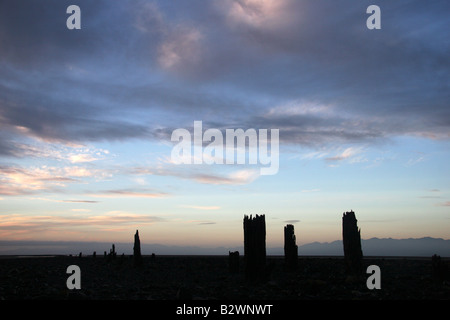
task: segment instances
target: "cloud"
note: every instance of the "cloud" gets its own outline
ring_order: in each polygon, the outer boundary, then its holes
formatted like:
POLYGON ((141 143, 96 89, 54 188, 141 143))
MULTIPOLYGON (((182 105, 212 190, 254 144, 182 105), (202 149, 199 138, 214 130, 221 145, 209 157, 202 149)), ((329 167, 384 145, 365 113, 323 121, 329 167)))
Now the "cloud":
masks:
POLYGON ((288 5, 289 1, 283 0, 226 0, 219 3, 221 9, 224 10, 228 21, 231 25, 236 25, 240 27, 245 27, 254 28, 260 30, 269 30, 279 28, 280 25, 285 25, 287 20, 293 16, 289 16, 288 5))
POLYGON ((163 15, 155 2, 147 2, 137 1, 137 7, 134 13, 134 17, 133 26, 141 32, 145 33, 149 33, 158 32, 158 33, 165 32, 165 23, 163 15))
POLYGON ((64 215, 24 215, 18 214, 0 215, 0 235, 5 236, 19 233, 44 232, 70 230, 79 227, 91 227, 95 228, 116 227, 139 224, 140 225, 152 225, 152 224, 166 221, 162 218, 157 216, 145 215, 119 211, 113 211, 100 215, 92 215, 88 216, 84 214, 64 215))
POLYGON ((154 58, 153 64, 161 68, 166 71, 180 75, 185 75, 193 72, 201 66, 204 48, 203 39, 203 33, 194 21, 190 21, 187 19, 179 19, 182 21, 177 21, 168 16, 161 10, 159 5, 155 2, 150 3, 138 1, 134 11, 133 9, 134 20, 133 24, 136 29, 141 32, 143 41, 148 43, 149 51, 154 54, 150 55, 154 58))
POLYGON ((99 203, 99 201, 87 200, 61 200, 62 202, 75 203, 86 203, 90 204, 99 203))
POLYGON ((107 198, 119 198, 123 197, 142 198, 164 198, 169 196, 170 194, 163 192, 156 192, 153 190, 149 190, 145 189, 141 190, 129 189, 119 189, 117 190, 109 190, 103 191, 96 193, 94 193, 90 196, 94 197, 107 198))
POLYGON ((350 148, 347 148, 337 155, 330 157, 325 158, 326 161, 332 162, 345 160, 350 158, 361 152, 361 149, 356 148, 352 147, 348 147, 350 148))
POLYGON ((109 172, 101 169, 88 168, 77 166, 68 166, 60 167, 43 165, 39 167, 32 167, 26 168, 18 166, 4 166, 0 165, 0 194, 10 196, 25 195, 49 192, 61 192, 71 184, 77 183, 81 183, 90 179, 102 180, 111 176, 109 172))
POLYGON ((298 158, 299 158, 302 160, 320 159, 326 157, 328 154, 328 152, 320 151, 312 151, 314 152, 310 152, 300 155, 295 155, 291 157, 291 159, 298 158))
POLYGON ((98 158, 88 154, 75 154, 77 155, 72 155, 69 157, 69 161, 72 163, 77 163, 90 162, 98 160, 98 158))
POLYGON ((90 204, 99 203, 99 201, 85 200, 61 200, 48 198, 42 197, 31 197, 28 199, 33 200, 37 200, 50 202, 54 202, 73 203, 86 203, 90 204))
POLYGON ((216 222, 211 221, 195 220, 187 220, 184 222, 189 224, 204 225, 209 225, 216 224, 216 222))
POLYGON ((443 198, 440 196, 419 196, 419 198, 424 199, 432 199, 443 198))
POLYGON ((200 31, 194 28, 178 27, 174 33, 160 45, 158 61, 163 68, 171 70, 177 68, 184 67, 188 64, 198 64, 201 60, 201 43, 202 35, 200 31))
POLYGON ((350 143, 358 144, 369 143, 375 144, 386 139, 391 135, 382 128, 382 120, 376 117, 365 116, 355 113, 345 112, 338 106, 325 105, 320 103, 304 101, 300 103, 296 101, 291 101, 281 106, 273 108, 262 113, 254 115, 243 124, 240 125, 244 127, 265 128, 277 128, 280 132, 280 143, 294 145, 313 147, 318 151, 325 146, 350 143))
POLYGON ((64 186, 68 183, 77 182, 75 178, 68 177, 61 175, 58 169, 54 168, 40 167, 28 168, 30 169, 8 166, 0 166, 0 181, 2 182, 0 186, 0 194, 10 196, 31 194, 33 193, 47 191, 56 191, 64 186))
POLYGON ((304 154, 292 157, 293 158, 298 158, 302 160, 311 160, 322 159, 327 162, 329 166, 334 166, 346 160, 349 164, 362 163, 370 161, 362 155, 366 151, 367 147, 364 145, 362 146, 356 146, 348 147, 344 149, 342 147, 334 148, 333 147, 323 148, 319 151, 308 152, 304 154))
POLYGON ((82 11, 82 28, 77 33, 69 31, 66 27, 66 20, 68 16, 65 11, 71 3, 70 1, 49 0, 45 7, 37 3, 23 3, 12 1, 3 1, 0 6, 0 30, 5 30, 0 35, 1 43, 7 43, 9 47, 1 46, 0 55, 8 61, 25 68, 36 69, 42 66, 59 66, 76 63, 80 59, 85 59, 100 54, 104 54, 107 43, 103 37, 107 34, 116 34, 116 39, 127 40, 117 32, 125 26, 112 23, 110 19, 116 21, 127 12, 126 7, 129 3, 122 2, 117 4, 112 8, 108 1, 102 0, 94 2, 83 0, 76 2, 82 11), (7 32, 8 28, 12 28, 15 32, 7 32), (85 52, 88 47, 90 52, 85 52))
MULTIPOLYGON (((63 153, 57 148, 44 149, 39 146, 141 140, 170 141, 170 132, 181 125, 191 124, 200 113, 203 121, 217 128, 279 128, 281 144, 307 146, 321 151, 324 146, 356 144, 373 145, 404 135, 432 139, 450 139, 447 76, 450 70, 448 57, 449 45, 442 31, 450 27, 443 2, 397 1, 383 5, 383 29, 378 32, 367 31, 364 20, 366 4, 350 1, 336 2, 320 0, 316 1, 231 0, 203 3, 123 1, 112 7, 108 1, 82 1, 78 3, 83 10, 82 30, 70 32, 65 27, 67 1, 52 1, 44 7, 36 3, 27 4, 4 0, 0 5, 0 125, 0 156, 64 158, 75 163, 89 163, 103 158, 91 153, 63 153), (420 21, 412 33, 410 21, 420 21), (39 145, 22 139, 40 140, 39 145)), ((330 155, 328 162, 338 163, 346 154, 330 155)), ((196 175, 188 178, 209 181, 208 174, 203 177, 196 175)), ((216 178, 226 184, 229 176, 216 178)))
POLYGON ((245 170, 241 170, 230 173, 226 175, 197 173, 189 175, 189 179, 191 179, 197 182, 205 184, 224 185, 237 185, 248 184, 252 182, 259 177, 259 172, 256 170, 251 170, 247 169, 245 170))
POLYGON ((190 205, 182 205, 179 207, 188 208, 199 210, 208 210, 206 211, 214 210, 218 210, 222 208, 219 206, 208 206, 190 205))
POLYGON ((18 135, 14 136, 7 132, 0 132, 6 138, 0 145, 0 155, 18 158, 38 158, 62 161, 73 164, 81 163, 85 163, 103 160, 109 156, 109 150, 96 148, 91 145, 82 144, 71 141, 60 140, 54 139, 48 140, 33 134, 28 130, 21 130, 17 131, 13 129, 18 135))
POLYGON ((446 202, 437 204, 437 206, 441 206, 448 207, 450 206, 450 201, 448 201, 446 202))
MULTIPOLYGON (((108 120, 98 114, 99 106, 78 101, 62 102, 56 97, 51 94, 52 89, 50 84, 49 93, 37 92, 30 90, 25 93, 20 89, 11 89, 2 87, 0 83, 0 93, 4 96, 12 97, 8 100, 0 99, 2 120, 0 124, 5 128, 15 132, 16 136, 32 137, 46 142, 57 143, 78 143, 105 139, 114 140, 121 140, 139 137, 151 136, 149 128, 143 125, 130 122, 119 117, 108 120), (14 130, 19 126, 27 129, 20 131, 14 130), (66 107, 59 108, 63 102, 66 107)), ((92 160, 92 158, 73 155, 70 159, 74 161, 92 160)), ((25 83, 20 86, 26 87, 29 85, 25 83)), ((71 88, 67 88, 66 92, 70 92, 71 88)))
POLYGON ((237 170, 226 173, 218 173, 214 172, 212 167, 208 167, 208 165, 175 165, 170 163, 170 160, 163 160, 169 162, 147 167, 135 167, 128 170, 129 174, 142 175, 150 175, 171 176, 193 181, 199 183, 217 185, 242 185, 251 183, 260 176, 259 170, 253 169, 247 169, 237 170))
POLYGON ((427 156, 422 152, 415 152, 415 153, 414 157, 410 158, 406 163, 405 166, 410 167, 420 163, 426 160, 427 156))
POLYGON ((295 220, 286 220, 283 222, 291 224, 298 223, 301 221, 299 220, 293 219, 295 220))

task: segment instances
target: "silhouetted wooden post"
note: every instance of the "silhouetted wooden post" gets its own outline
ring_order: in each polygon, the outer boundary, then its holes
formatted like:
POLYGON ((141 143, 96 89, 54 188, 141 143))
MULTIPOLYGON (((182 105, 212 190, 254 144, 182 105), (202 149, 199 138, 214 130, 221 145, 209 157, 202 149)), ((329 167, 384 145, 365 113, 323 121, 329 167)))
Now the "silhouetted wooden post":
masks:
POLYGON ((239 251, 231 252, 229 250, 229 269, 230 273, 239 273, 239 262, 240 256, 239 251))
POLYGON ((115 246, 116 245, 112 244, 112 248, 111 248, 109 253, 107 257, 107 260, 108 262, 115 259, 116 255, 115 246))
POLYGON ((133 256, 134 258, 134 265, 137 266, 142 264, 142 259, 140 243, 139 234, 137 229, 136 232, 134 236, 133 256))
POLYGON ((362 259, 363 255, 361 247, 361 243, 360 230, 357 225, 357 221, 354 211, 343 213, 342 222, 343 241, 344 255, 346 268, 346 272, 350 274, 357 275, 361 275, 363 270, 362 269, 362 259))
POLYGON ((245 215, 243 220, 244 234, 244 251, 245 271, 245 275, 248 280, 255 280, 264 275, 266 260, 266 246, 265 242, 266 238, 265 219, 264 215, 257 215, 253 218, 245 215))
POLYGON ((284 244, 285 262, 288 268, 293 269, 297 268, 298 258, 298 247, 296 244, 296 238, 294 232, 294 226, 290 224, 289 224, 284 227, 284 244))

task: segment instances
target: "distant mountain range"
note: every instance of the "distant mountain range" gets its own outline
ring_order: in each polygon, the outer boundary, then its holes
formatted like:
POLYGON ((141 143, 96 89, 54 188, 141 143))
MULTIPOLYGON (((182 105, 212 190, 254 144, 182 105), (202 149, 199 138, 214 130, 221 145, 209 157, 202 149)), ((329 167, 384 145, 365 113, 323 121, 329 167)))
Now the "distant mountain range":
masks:
MULTIPOLYGON (((437 254, 443 257, 450 257, 450 240, 446 240, 439 238, 423 237, 425 238, 391 239, 393 238, 373 238, 364 240, 361 240, 361 244, 364 256, 432 256, 433 254, 437 254)), ((343 245, 341 240, 323 243, 315 242, 299 246, 299 255, 343 255, 343 245)))
MULTIPOLYGON (((446 240, 439 238, 423 237, 425 238, 394 239, 390 238, 374 238, 362 240, 362 248, 364 256, 402 256, 431 257, 434 253, 444 257, 450 257, 450 240, 446 240)), ((95 250, 98 255, 102 255, 105 251, 108 253, 113 243, 99 242, 67 242, 45 241, 0 241, 0 255, 66 255, 71 254, 76 255, 81 252, 85 255, 91 255, 95 250)), ((243 256, 243 247, 215 247, 207 248, 195 246, 171 246, 159 244, 141 244, 141 250, 144 255, 148 255, 154 253, 158 255, 226 255, 230 251, 239 251, 243 256)), ((300 245, 298 249, 299 255, 312 256, 343 256, 343 248, 341 240, 330 242, 316 242, 300 245)), ((125 253, 127 255, 132 254, 133 243, 115 243, 116 252, 119 254, 125 253)), ((284 251, 282 247, 268 247, 266 251, 268 255, 283 255, 284 251)))

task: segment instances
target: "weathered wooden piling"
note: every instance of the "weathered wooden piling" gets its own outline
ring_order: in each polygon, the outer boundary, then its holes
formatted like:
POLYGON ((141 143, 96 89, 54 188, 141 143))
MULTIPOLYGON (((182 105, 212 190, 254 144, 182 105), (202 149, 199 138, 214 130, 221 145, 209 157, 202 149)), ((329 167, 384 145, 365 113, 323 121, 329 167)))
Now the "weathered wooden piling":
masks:
POLYGON ((246 279, 251 280, 256 280, 264 274, 266 262, 266 238, 265 215, 257 215, 253 218, 245 215, 243 220, 244 236, 244 251, 245 273, 246 279))
POLYGON ((363 271, 362 264, 363 253, 362 252, 361 243, 360 230, 357 225, 357 221, 354 211, 348 212, 343 212, 342 222, 343 244, 345 265, 346 267, 346 273, 354 275, 361 275, 363 271))
POLYGON ((112 248, 110 250, 109 254, 107 256, 107 260, 108 262, 115 259, 117 254, 115 250, 115 246, 116 245, 112 244, 112 248))
POLYGON ((297 267, 298 263, 298 247, 296 244, 296 238, 294 232, 294 226, 290 224, 289 224, 284 227, 284 248, 285 260, 286 266, 290 269, 294 269, 297 267))
POLYGON ((140 240, 138 230, 136 230, 136 232, 134 236, 133 256, 134 261, 134 265, 137 266, 142 265, 142 258, 141 251, 140 240))

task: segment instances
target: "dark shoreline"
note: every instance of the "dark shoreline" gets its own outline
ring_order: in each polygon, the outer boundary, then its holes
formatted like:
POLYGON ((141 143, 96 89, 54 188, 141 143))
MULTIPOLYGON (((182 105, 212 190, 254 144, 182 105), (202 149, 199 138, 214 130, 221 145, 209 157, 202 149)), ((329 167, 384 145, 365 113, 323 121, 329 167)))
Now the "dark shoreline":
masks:
POLYGON ((450 300, 450 284, 447 280, 437 285, 433 279, 431 269, 431 258, 417 257, 365 257, 363 261, 364 267, 375 264, 381 268, 381 290, 369 290, 366 285, 368 274, 363 274, 359 277, 350 277, 345 274, 343 256, 299 256, 298 268, 292 271, 287 269, 282 256, 267 256, 267 265, 271 267, 271 272, 266 282, 250 283, 245 280, 243 271, 244 261, 240 258, 240 271, 236 274, 230 273, 228 266, 228 256, 147 256, 143 256, 143 265, 139 267, 134 266, 132 256, 119 256, 110 260, 104 257, 56 255, 52 257, 46 256, 0 256, 0 299, 5 300, 172 300, 252 301, 261 300, 272 301, 299 300, 450 300), (78 265, 81 271, 81 290, 69 290, 65 284, 69 276, 66 272, 69 265, 78 265))
MULTIPOLYGON (((39 254, 35 255, 31 254, 19 254, 17 255, 0 255, 0 259, 36 258, 50 258, 67 257, 71 257, 75 258, 78 256, 67 254, 39 254)), ((383 259, 392 260, 422 260, 427 261, 431 259, 431 257, 423 256, 363 256, 363 260, 383 259)), ((228 258, 228 255, 215 255, 197 254, 199 255, 191 254, 187 255, 173 254, 162 254, 157 256, 162 258, 185 257, 211 257, 228 258)), ((333 255, 298 255, 299 259, 343 259, 345 256, 333 255)), ((284 256, 280 255, 267 255, 267 259, 284 259, 284 256)), ((441 256, 441 259, 445 261, 450 261, 450 257, 441 256)), ((93 255, 83 255, 82 258, 93 258, 93 255)), ((151 255, 142 255, 142 257, 147 258, 151 258, 151 255)), ((124 257, 129 257, 132 256, 128 254, 124 257)), ((103 257, 96 256, 101 260, 103 257)))

